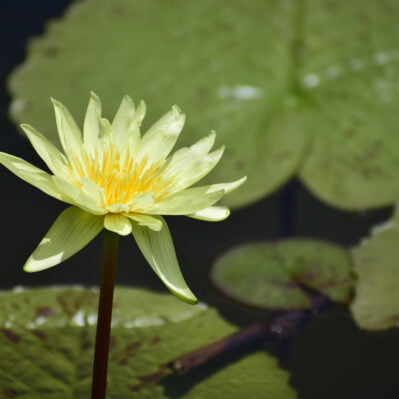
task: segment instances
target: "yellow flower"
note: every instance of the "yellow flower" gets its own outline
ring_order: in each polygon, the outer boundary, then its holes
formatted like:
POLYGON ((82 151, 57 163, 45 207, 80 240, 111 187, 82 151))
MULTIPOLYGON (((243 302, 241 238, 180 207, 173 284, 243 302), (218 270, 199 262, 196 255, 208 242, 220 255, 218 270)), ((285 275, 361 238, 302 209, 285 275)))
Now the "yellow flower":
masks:
POLYGON ((99 98, 92 92, 84 122, 83 135, 69 112, 60 102, 53 100, 58 132, 64 154, 32 127, 25 124, 21 126, 33 146, 53 174, 48 173, 17 157, 0 152, 0 162, 17 176, 53 197, 72 205, 61 213, 24 266, 24 271, 35 272, 54 266, 73 255, 89 243, 104 228, 122 235, 132 234, 147 261, 171 292, 187 302, 196 303, 196 298, 187 286, 181 273, 176 257, 171 236, 165 221, 160 215, 183 215, 207 221, 220 221, 229 216, 229 208, 222 206, 213 206, 222 196, 241 185, 245 181, 245 177, 233 182, 189 188, 213 169, 222 156, 223 148, 210 152, 216 138, 213 132, 190 147, 181 149, 169 155, 184 125, 185 117, 176 106, 160 119, 141 137, 140 126, 145 114, 145 104, 141 101, 136 110, 130 97, 124 97, 112 123, 101 117, 101 103, 99 98))

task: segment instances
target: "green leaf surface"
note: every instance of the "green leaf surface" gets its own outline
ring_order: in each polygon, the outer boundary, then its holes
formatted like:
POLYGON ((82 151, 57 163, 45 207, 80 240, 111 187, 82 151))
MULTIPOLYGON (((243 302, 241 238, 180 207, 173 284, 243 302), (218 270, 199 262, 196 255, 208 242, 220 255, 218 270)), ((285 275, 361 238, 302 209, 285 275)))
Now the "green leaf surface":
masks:
MULTIPOLYGON (((183 354, 219 339, 233 332, 235 328, 220 318, 215 311, 204 306, 189 306, 170 295, 152 293, 137 289, 119 288, 116 290, 111 343, 108 388, 107 398, 113 399, 131 398, 179 398, 202 399, 207 396, 216 399, 248 397, 278 399, 295 398, 296 394, 288 385, 288 374, 279 369, 275 359, 263 352, 258 352, 220 368, 210 368, 185 377, 169 377, 153 385, 142 385, 143 377, 156 372, 159 366, 183 354)), ((90 397, 91 378, 98 292, 92 289, 70 288, 40 289, 0 294, 0 398, 40 399, 73 398, 85 399, 90 397)))
POLYGON ((55 142, 57 137, 48 99, 51 95, 65 103, 81 123, 90 91, 96 91, 104 101, 107 117, 112 116, 123 95, 130 94, 137 100, 146 99, 150 114, 145 123, 146 128, 174 104, 178 104, 189 116, 180 144, 191 144, 212 129, 218 131, 218 144, 226 144, 226 152, 220 165, 206 178, 206 182, 228 181, 245 175, 249 177, 243 189, 235 191, 225 199, 233 207, 250 204, 277 189, 296 173, 316 196, 334 206, 348 210, 372 208, 394 203, 399 197, 399 93, 397 82, 399 77, 398 25, 399 3, 395 0, 359 0, 343 1, 321 0, 252 0, 249 8, 244 0, 197 1, 177 0, 84 0, 72 5, 63 19, 50 23, 44 37, 30 41, 28 59, 12 75, 9 86, 13 96, 11 114, 16 121, 31 123, 55 142))
POLYGON ((293 239, 274 243, 254 243, 235 248, 218 259, 213 266, 211 273, 211 279, 218 288, 228 296, 242 303, 252 306, 270 309, 310 308, 310 302, 302 287, 306 287, 328 296, 333 302, 345 303, 349 301, 353 283, 351 273, 351 262, 347 251, 340 247, 326 242, 304 239, 293 239))
POLYGON ((354 263, 354 268, 357 275, 357 280, 355 288, 355 298, 351 305, 351 310, 355 320, 360 328, 368 330, 381 330, 398 326, 399 320, 399 220, 398 211, 396 211, 392 219, 381 225, 374 228, 368 238, 363 240, 352 252, 354 263))
POLYGON ((287 72, 290 62, 289 49, 291 37, 290 27, 294 11, 289 2, 254 0, 249 8, 244 1, 212 0, 191 1, 181 0, 164 1, 160 0, 135 1, 129 0, 88 0, 78 2, 71 7, 63 19, 49 24, 45 37, 30 41, 28 58, 11 77, 10 86, 14 99, 11 108, 12 117, 17 121, 29 122, 53 141, 58 140, 48 99, 52 96, 65 104, 81 124, 91 89, 103 99, 105 114, 110 119, 124 94, 130 94, 137 102, 143 98, 148 106, 148 115, 145 120, 143 131, 175 104, 179 105, 187 115, 187 121, 178 145, 190 145, 213 129, 218 133, 216 147, 225 143, 226 151, 219 166, 204 180, 204 184, 234 180, 245 175, 250 176, 244 188, 233 192, 225 198, 230 206, 242 206, 263 197, 283 184, 295 173, 305 150, 307 137, 299 122, 301 115, 294 99, 288 92, 287 72), (259 34, 260 26, 265 34, 259 34))
POLYGON ((300 172, 301 178, 311 191, 322 200, 334 206, 349 210, 374 208, 396 203, 399 197, 399 102, 399 91, 397 83, 399 78, 399 53, 397 44, 399 39, 399 27, 397 20, 399 5, 398 1, 360 0, 346 1, 306 0, 306 30, 304 29, 303 63, 300 67, 301 86, 308 94, 312 109, 311 116, 307 122, 309 132, 312 132, 312 146, 300 172))

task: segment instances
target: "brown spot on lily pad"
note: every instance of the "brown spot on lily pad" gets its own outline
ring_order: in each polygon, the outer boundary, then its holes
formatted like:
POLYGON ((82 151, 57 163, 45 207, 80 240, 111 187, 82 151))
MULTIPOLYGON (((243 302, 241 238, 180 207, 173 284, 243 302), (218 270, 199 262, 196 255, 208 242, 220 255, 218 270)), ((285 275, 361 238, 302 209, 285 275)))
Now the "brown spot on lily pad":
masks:
POLYGON ((55 46, 50 46, 45 49, 45 53, 49 58, 53 58, 57 56, 59 52, 59 48, 58 48, 55 46))
POLYGON ((36 316, 37 318, 42 317, 50 317, 54 316, 55 312, 54 311, 51 307, 41 307, 36 310, 36 316))
POLYGON ((156 337, 153 337, 149 343, 150 345, 154 345, 160 342, 161 340, 162 339, 158 336, 154 336, 156 337))
POLYGON ((38 338, 42 340, 46 339, 46 335, 43 331, 39 330, 32 330, 32 334, 33 334, 38 338))
POLYGON ((142 343, 139 341, 135 341, 126 346, 126 347, 124 350, 124 355, 121 360, 120 358, 119 364, 123 365, 127 363, 131 357, 133 357, 142 343))
POLYGON ((87 329, 83 329, 81 335, 81 348, 82 350, 86 350, 90 348, 92 345, 89 339, 88 332, 88 330, 87 329))
POLYGON ((8 398, 15 398, 17 396, 17 392, 12 389, 6 388, 2 391, 2 392, 5 397, 8 398))
POLYGON ((10 330, 8 329, 2 328, 0 331, 4 336, 12 342, 16 343, 20 342, 21 338, 16 334, 10 330))

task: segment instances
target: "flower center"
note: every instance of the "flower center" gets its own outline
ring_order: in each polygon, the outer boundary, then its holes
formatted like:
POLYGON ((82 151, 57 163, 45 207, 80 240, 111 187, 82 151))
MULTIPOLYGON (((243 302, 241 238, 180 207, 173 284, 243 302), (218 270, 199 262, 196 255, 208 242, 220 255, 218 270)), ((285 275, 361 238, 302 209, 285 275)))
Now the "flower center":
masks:
POLYGON ((82 178, 88 178, 102 189, 105 203, 101 205, 105 207, 117 204, 128 204, 140 195, 147 193, 152 193, 157 201, 167 195, 173 183, 173 177, 169 177, 162 174, 164 161, 159 161, 149 165, 147 157, 144 157, 140 162, 136 163, 133 158, 124 153, 117 151, 114 146, 110 146, 105 152, 103 147, 103 155, 97 150, 93 156, 87 153, 84 156, 84 160, 77 156, 70 165, 71 180, 74 185, 80 188, 82 185, 82 178))

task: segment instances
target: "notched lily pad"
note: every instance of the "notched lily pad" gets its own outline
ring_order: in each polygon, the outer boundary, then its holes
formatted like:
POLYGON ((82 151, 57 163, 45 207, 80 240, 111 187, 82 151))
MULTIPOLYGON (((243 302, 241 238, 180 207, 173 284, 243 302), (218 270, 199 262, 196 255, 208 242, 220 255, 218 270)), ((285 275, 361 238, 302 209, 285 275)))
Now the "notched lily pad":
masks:
POLYGON ((352 252, 355 271, 357 275, 357 279, 355 289, 355 297, 351 307, 354 318, 359 327, 368 330, 381 330, 397 326, 399 325, 399 217, 397 209, 392 219, 381 225, 374 228, 368 238, 363 240, 352 252))
POLYGON ((235 248, 218 259, 211 270, 211 278, 214 284, 226 295, 242 303, 262 308, 275 309, 310 308, 310 302, 302 287, 307 287, 328 296, 332 301, 340 303, 347 303, 350 298, 353 283, 350 258, 346 250, 338 246, 326 242, 307 239, 294 239, 273 243, 254 243, 235 248))
POLYGON ((151 113, 146 121, 146 126, 161 115, 173 104, 177 104, 189 115, 180 145, 190 145, 213 128, 219 133, 218 144, 225 144, 227 149, 220 165, 207 177, 205 182, 226 181, 248 175, 246 186, 226 197, 227 204, 234 207, 247 205, 271 193, 298 172, 305 185, 318 197, 331 205, 347 210, 361 210, 394 204, 399 197, 399 92, 397 82, 399 78, 398 25, 399 4, 397 0, 361 0, 341 1, 321 0, 251 1, 251 7, 244 1, 213 0, 187 1, 86 0, 73 3, 62 20, 50 23, 44 37, 30 41, 28 59, 11 76, 9 87, 12 93, 11 116, 18 122, 31 123, 52 140, 57 141, 49 100, 50 95, 65 103, 81 122, 89 91, 94 89, 103 99, 107 116, 112 114, 123 95, 130 94, 135 100, 146 99, 151 113))
MULTIPOLYGON (((136 289, 118 288, 116 292, 111 343, 107 398, 178 398, 202 399, 206 397, 221 399, 228 397, 240 399, 247 396, 268 399, 286 399, 296 398, 295 392, 289 387, 287 373, 279 369, 275 359, 263 352, 254 353, 211 373, 204 371, 185 377, 176 377, 172 388, 165 379, 154 385, 143 384, 143 377, 155 373, 159 366, 185 353, 196 349, 232 333, 236 329, 223 320, 215 311, 204 306, 189 306, 167 294, 158 294, 136 289)), ((40 289, 0 294, 0 397, 9 398, 40 399, 70 398, 83 399, 90 398, 92 364, 98 294, 96 290, 73 288, 40 289)))
POLYGON ((91 89, 103 98, 105 115, 112 115, 123 95, 130 94, 136 102, 143 99, 148 103, 149 114, 144 123, 143 131, 174 104, 179 105, 187 115, 187 122, 179 141, 179 145, 190 145, 213 129, 218 132, 217 145, 226 144, 226 151, 220 163, 203 183, 230 181, 245 175, 250 176, 243 189, 232 192, 225 200, 230 206, 237 207, 249 204, 265 196, 279 187, 295 174, 307 146, 307 135, 298 122, 301 112, 287 98, 287 72, 290 62, 289 51, 291 32, 289 27, 295 15, 288 2, 253 1, 250 8, 245 2, 203 0, 197 1, 175 0, 171 3, 159 0, 135 1, 129 0, 84 0, 72 5, 63 19, 50 23, 44 37, 30 41, 28 59, 11 76, 9 88, 13 94, 11 113, 14 120, 31 124, 54 142, 58 140, 51 116, 50 96, 62 101, 81 122, 91 89))

